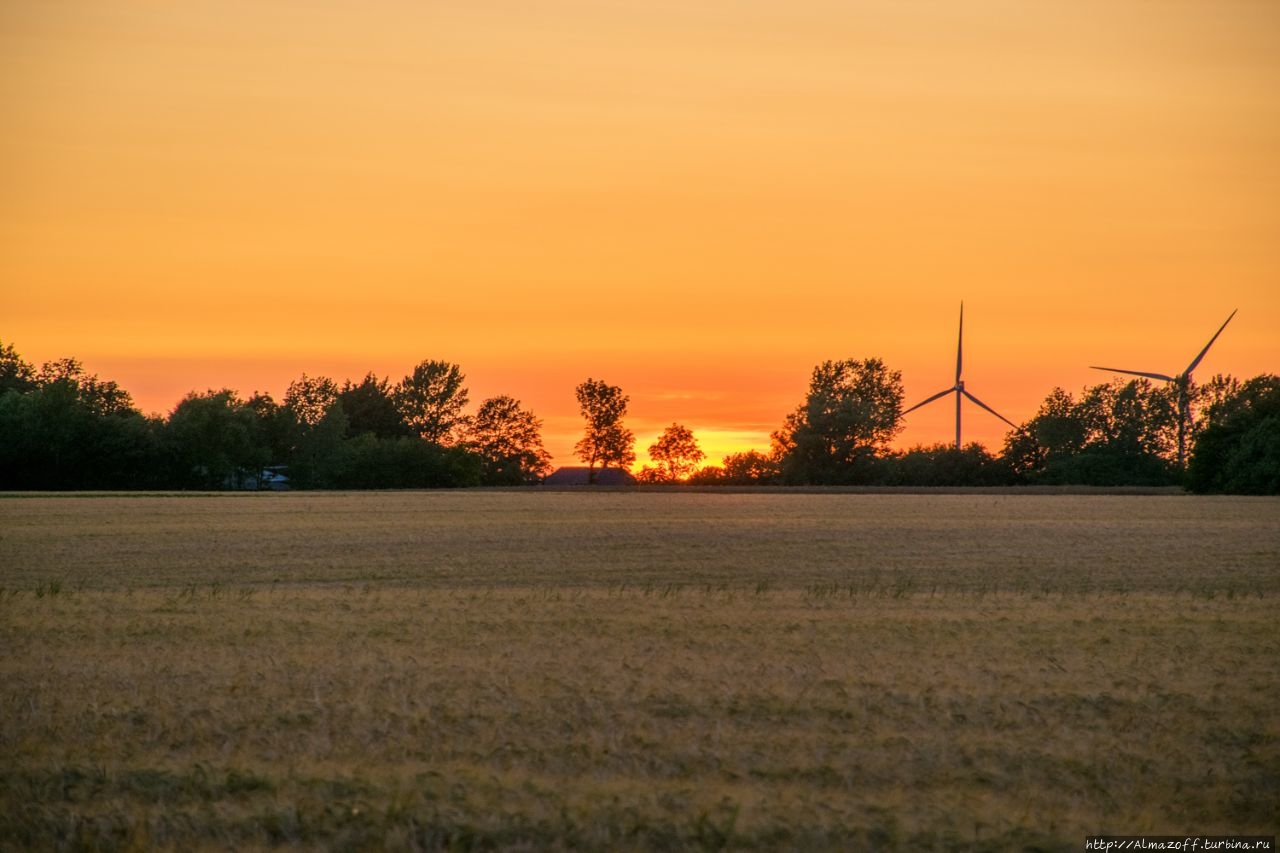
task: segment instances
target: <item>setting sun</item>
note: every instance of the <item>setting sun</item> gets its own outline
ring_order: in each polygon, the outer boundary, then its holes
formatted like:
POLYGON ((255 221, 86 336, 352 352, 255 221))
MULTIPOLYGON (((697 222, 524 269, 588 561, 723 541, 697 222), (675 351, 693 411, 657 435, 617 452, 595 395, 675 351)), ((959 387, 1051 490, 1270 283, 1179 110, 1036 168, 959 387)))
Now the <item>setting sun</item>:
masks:
MULTIPOLYGON (((1280 10, 1268 3, 869 3, 506 3, 83 2, 10 4, 0 16, 4 133, 0 135, 0 338, 36 362, 70 355, 129 390, 143 410, 169 412, 186 391, 225 387, 277 395, 303 372, 357 380, 370 370, 395 380, 428 357, 461 364, 474 400, 509 393, 539 415, 556 464, 569 464, 581 427, 572 389, 588 375, 607 379, 627 392, 639 455, 674 420, 693 428, 709 457, 768 444, 769 434, 802 399, 812 367, 825 359, 878 357, 902 373, 908 406, 952 382, 957 308, 966 302, 965 381, 982 400, 1017 424, 1030 418, 1049 389, 1107 381, 1090 363, 1179 371, 1232 309, 1241 311, 1201 370, 1245 377, 1280 366, 1280 167, 1275 156, 1280 135, 1280 10)), ((899 446, 952 441, 954 412, 940 403, 909 414, 899 446)), ((1007 425, 967 406, 964 437, 999 448, 1007 425)))
POLYGON ((1110 846, 1274 849, 1279 761, 1280 643, 1280 1, 1264 0, 4 0, 0 5, 0 648, 0 847, 17 849, 702 850, 1067 850, 1110 846))

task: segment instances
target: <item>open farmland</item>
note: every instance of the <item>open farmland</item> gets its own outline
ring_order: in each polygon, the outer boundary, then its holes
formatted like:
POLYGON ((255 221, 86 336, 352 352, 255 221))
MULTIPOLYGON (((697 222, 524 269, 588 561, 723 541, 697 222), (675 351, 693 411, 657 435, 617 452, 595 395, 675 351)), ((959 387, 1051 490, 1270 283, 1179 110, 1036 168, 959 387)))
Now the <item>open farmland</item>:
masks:
POLYGON ((1081 849, 1085 833, 1274 832, 1280 813, 1280 500, 1175 496, 573 493, 525 492, 0 497, 0 838, 18 847, 249 847, 288 843, 327 848, 392 848, 1081 849))

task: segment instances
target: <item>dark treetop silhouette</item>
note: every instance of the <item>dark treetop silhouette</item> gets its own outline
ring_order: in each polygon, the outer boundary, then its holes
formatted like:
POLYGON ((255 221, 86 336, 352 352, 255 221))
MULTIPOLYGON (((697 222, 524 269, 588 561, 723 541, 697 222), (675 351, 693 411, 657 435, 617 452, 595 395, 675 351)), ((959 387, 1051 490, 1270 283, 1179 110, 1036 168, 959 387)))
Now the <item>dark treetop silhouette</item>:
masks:
MULTIPOLYGON (((510 396, 487 399, 473 416, 465 412, 461 369, 446 362, 425 362, 399 386, 369 374, 359 385, 306 376, 291 384, 282 404, 257 391, 246 399, 228 388, 188 394, 167 416, 144 416, 120 386, 87 373, 76 359, 54 360, 37 369, 0 340, 0 489, 246 489, 277 485, 285 476, 291 488, 414 488, 538 483, 550 466, 540 441, 540 421, 510 396)), ((889 445, 901 427, 901 376, 878 359, 828 361, 816 366, 805 398, 773 435, 772 451, 734 454, 685 478, 695 484, 749 484, 963 486, 1025 483, 1108 486, 1164 486, 1184 483, 1196 491, 1280 493, 1280 376, 1262 375, 1243 382, 1221 376, 1194 388, 1190 379, 1227 322, 1179 376, 1131 371, 1132 378, 1086 388, 1078 398, 1056 388, 1032 418, 1009 434, 998 458, 979 445, 921 447, 900 453, 889 445)), ((621 423, 628 400, 619 388, 590 379, 577 389, 588 429, 578 449, 595 456, 583 479, 606 472, 630 482, 626 468, 634 459, 634 434, 621 423)), ((690 442, 665 449, 683 463, 698 456, 691 432, 675 425, 668 431, 690 442)), ((955 385, 912 408, 950 394, 975 400, 962 384, 962 316, 955 385)), ((680 466, 666 470, 663 480, 680 479, 686 469, 680 466)))
POLYGON ((1153 372, 1137 371, 1105 367, 1091 366, 1092 369, 1137 376, 1158 380, 1173 384, 1178 398, 1179 422, 1178 427, 1178 467, 1185 470, 1186 462, 1186 442, 1192 419, 1192 373, 1201 362, 1215 341, 1238 311, 1235 308, 1209 341, 1182 373, 1172 376, 1153 372))

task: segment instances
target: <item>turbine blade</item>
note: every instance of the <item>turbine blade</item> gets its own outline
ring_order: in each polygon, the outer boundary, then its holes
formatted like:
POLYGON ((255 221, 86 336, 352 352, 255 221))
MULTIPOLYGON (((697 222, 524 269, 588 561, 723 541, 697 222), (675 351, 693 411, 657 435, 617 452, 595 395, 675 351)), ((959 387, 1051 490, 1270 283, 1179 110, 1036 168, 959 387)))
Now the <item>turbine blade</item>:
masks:
POLYGON ((960 392, 971 401, 1000 419, 1016 430, 1018 426, 1000 414, 977 398, 965 389, 960 392))
POLYGON ((945 390, 933 395, 909 408, 903 411, 902 416, 940 398, 955 391, 955 388, 949 388, 945 390))
POLYGON ((1106 367, 1091 366, 1091 369, 1095 369, 1109 372, 1140 376, 1167 382, 1174 382, 1175 378, 1164 374, 1126 370, 1106 367))
POLYGON ((961 302, 960 309, 959 329, 957 353, 956 374, 955 379, 958 386, 961 378, 962 364, 963 328, 963 302, 961 302))
POLYGON ((1183 373, 1183 375, 1190 375, 1202 360, 1205 356, 1210 348, 1237 312, 1236 308, 1231 314, 1183 373))

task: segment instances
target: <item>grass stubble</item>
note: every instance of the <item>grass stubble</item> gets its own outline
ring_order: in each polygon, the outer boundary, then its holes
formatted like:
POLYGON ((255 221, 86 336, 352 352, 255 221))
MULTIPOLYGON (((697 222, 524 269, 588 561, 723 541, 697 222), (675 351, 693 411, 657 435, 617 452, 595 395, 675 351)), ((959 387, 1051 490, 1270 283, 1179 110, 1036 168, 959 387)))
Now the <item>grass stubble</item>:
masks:
POLYGON ((1274 833, 1280 809, 1280 641, 1274 606, 1280 587, 1280 502, 1180 497, 543 494, 475 493, 0 499, 0 845, 21 849, 253 848, 284 844, 321 849, 1081 849, 1086 833, 1274 833))

